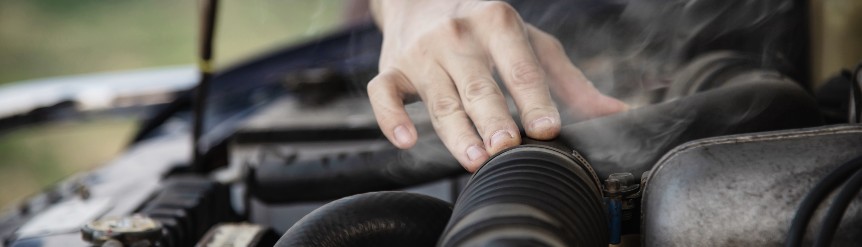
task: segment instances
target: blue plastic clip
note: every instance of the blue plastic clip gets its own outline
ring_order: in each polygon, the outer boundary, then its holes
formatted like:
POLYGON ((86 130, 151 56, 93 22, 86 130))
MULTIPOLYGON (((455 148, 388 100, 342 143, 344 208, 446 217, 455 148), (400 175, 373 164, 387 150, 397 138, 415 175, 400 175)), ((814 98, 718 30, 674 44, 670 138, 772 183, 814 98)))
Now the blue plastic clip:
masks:
POLYGON ((608 214, 609 224, 608 224, 610 236, 609 243, 612 244, 619 244, 621 241, 621 231, 622 209, 622 202, 620 198, 605 198, 606 206, 607 204, 608 214))

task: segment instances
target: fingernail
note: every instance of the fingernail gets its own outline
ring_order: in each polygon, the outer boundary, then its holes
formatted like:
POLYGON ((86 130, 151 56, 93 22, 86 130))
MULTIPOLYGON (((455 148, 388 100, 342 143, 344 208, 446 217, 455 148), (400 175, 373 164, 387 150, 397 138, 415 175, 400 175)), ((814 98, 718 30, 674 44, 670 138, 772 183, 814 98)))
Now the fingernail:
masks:
POLYGON ((554 122, 552 118, 548 117, 543 117, 533 121, 530 126, 533 131, 539 131, 551 128, 554 122))
POLYGON ((395 137, 396 141, 403 145, 405 145, 409 144, 411 140, 411 136, 407 128, 402 125, 398 125, 394 130, 395 137))
POLYGON ((474 161, 482 157, 484 153, 484 150, 475 145, 472 145, 468 147, 466 151, 468 158, 470 161, 474 161))
POLYGON ((510 132, 505 130, 497 130, 492 136, 490 142, 490 146, 492 147, 496 147, 502 143, 508 140, 510 140, 514 138, 510 132))

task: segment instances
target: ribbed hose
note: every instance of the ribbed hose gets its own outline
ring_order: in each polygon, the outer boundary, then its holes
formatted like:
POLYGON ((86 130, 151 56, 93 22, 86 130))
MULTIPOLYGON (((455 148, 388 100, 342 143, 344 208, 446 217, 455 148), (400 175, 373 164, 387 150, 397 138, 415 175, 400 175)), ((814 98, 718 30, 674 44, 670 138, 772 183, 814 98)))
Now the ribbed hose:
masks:
POLYGON ((609 238, 607 218, 597 180, 586 162, 558 149, 540 145, 524 145, 503 152, 490 160, 472 177, 456 203, 453 214, 445 231, 440 240, 440 246, 606 246, 609 238))
POLYGON ((287 231, 274 246, 279 247, 316 246, 334 247, 349 246, 433 246, 437 239, 441 234, 452 211, 451 204, 435 198, 423 195, 405 192, 371 192, 343 198, 329 203, 305 216, 287 231))

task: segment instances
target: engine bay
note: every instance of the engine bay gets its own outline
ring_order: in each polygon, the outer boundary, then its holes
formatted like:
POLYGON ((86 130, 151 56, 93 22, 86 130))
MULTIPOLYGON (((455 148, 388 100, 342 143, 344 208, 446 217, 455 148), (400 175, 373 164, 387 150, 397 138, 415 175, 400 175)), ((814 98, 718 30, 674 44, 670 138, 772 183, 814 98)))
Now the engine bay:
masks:
MULTIPOLYGON (((215 74, 208 94, 210 105, 201 113, 203 133, 192 140, 190 123, 193 93, 187 92, 146 122, 126 152, 102 168, 70 178, 27 200, 0 218, 2 246, 607 246, 775 246, 788 244, 854 246, 862 241, 862 198, 855 194, 862 185, 862 129, 858 112, 862 107, 862 67, 829 83, 840 96, 807 89, 800 57, 788 56, 789 65, 762 61, 774 58, 751 57, 751 46, 726 47, 726 43, 696 35, 677 53, 686 58, 660 69, 665 74, 645 73, 636 89, 602 81, 633 77, 618 68, 659 55, 660 49, 644 52, 645 56, 610 61, 616 66, 586 66, 585 73, 596 80, 596 86, 634 106, 627 112, 588 120, 565 114, 561 136, 551 142, 530 140, 492 156, 474 175, 464 170, 436 137, 422 102, 406 106, 421 135, 417 145, 408 151, 395 148, 380 132, 363 88, 375 73, 382 35, 370 25, 354 27, 313 42, 276 52, 215 74), (188 154, 201 152, 195 163, 188 154)), ((593 41, 572 56, 585 64, 606 62, 593 41)), ((793 50, 793 34, 744 29, 785 42, 778 53, 793 50)), ((765 24, 785 25, 800 10, 791 8, 772 17, 765 24)), ((589 9, 588 14, 629 13, 609 6, 589 9)))

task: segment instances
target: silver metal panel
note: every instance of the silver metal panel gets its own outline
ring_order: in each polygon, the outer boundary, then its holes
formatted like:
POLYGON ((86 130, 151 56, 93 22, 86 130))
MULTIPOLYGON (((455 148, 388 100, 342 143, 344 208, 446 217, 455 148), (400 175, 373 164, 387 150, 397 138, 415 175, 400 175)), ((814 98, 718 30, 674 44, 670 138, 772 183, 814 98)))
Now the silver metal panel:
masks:
MULTIPOLYGON (((779 246, 783 244, 792 219, 801 201, 817 182, 836 167, 862 154, 862 125, 838 125, 817 128, 749 134, 706 139, 683 144, 665 155, 652 170, 645 184, 643 202, 643 228, 645 246, 779 246)), ((858 197, 850 206, 835 237, 834 245, 858 245, 862 240, 862 197, 858 197)), ((809 226, 807 242, 815 233, 828 203, 823 203, 809 226)))

